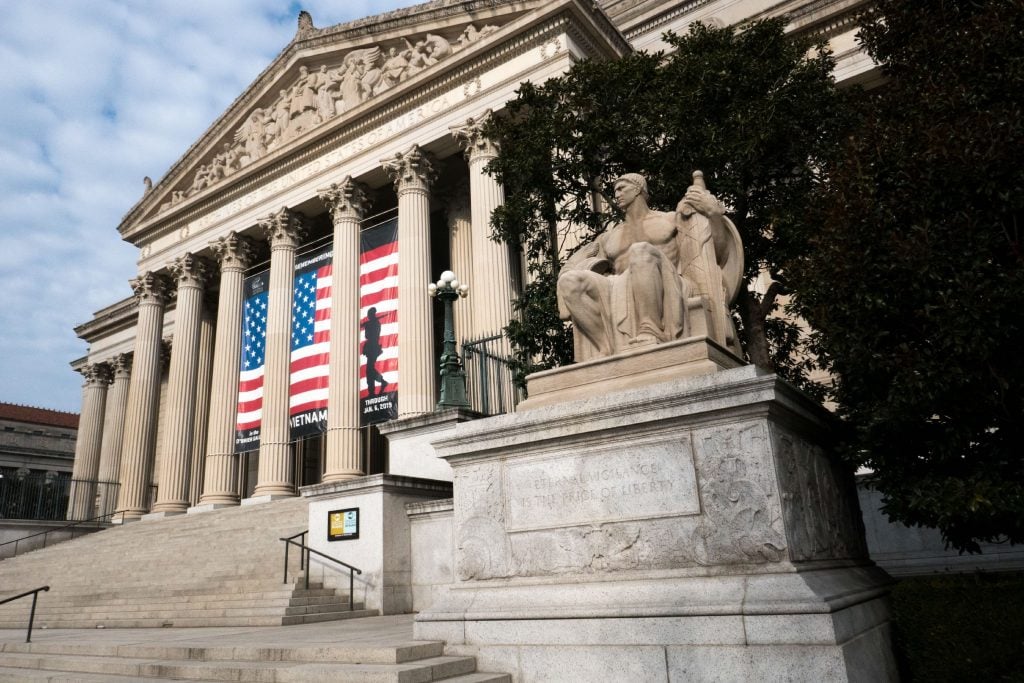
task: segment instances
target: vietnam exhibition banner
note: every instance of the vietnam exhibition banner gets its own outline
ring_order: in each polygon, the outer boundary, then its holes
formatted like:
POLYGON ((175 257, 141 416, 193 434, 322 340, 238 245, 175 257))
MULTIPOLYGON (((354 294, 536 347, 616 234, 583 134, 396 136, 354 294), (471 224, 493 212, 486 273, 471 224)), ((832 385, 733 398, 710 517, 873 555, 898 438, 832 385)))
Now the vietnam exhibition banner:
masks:
POLYGON ((360 370, 359 385, 361 426, 366 426, 398 418, 398 239, 397 217, 361 232, 361 244, 359 274, 360 282, 360 370))

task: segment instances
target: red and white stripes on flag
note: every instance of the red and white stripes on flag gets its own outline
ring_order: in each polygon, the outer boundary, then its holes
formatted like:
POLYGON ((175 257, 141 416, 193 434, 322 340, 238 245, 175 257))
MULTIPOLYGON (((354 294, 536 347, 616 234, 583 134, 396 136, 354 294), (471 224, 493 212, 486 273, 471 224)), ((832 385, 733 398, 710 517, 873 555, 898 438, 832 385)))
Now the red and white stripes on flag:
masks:
POLYGON ((329 359, 332 277, 332 255, 330 246, 318 251, 300 256, 296 265, 293 294, 292 313, 289 393, 289 421, 292 440, 326 430, 326 414, 328 398, 329 359))
POLYGON ((235 451, 242 452, 258 449, 262 412, 269 273, 264 271, 246 278, 243 283, 243 294, 244 298, 241 351, 237 409, 235 451))

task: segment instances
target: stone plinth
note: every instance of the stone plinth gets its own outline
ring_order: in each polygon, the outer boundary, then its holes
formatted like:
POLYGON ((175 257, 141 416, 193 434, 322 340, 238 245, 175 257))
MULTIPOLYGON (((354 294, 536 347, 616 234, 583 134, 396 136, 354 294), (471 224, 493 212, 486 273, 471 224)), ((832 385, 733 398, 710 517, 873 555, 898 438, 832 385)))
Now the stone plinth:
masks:
MULTIPOLYGON (((327 482, 301 488, 301 494, 309 499, 309 533, 307 543, 311 548, 358 568, 363 572, 353 577, 356 602, 364 603, 366 609, 378 610, 382 615, 409 613, 413 608, 411 535, 409 518, 406 513, 407 504, 452 497, 450 483, 384 474, 379 474, 340 481, 327 482), (359 538, 328 541, 328 516, 331 511, 352 508, 359 509, 359 538)), ((349 584, 349 571, 313 554, 309 570, 311 579, 347 593, 349 584)))
POLYGON ((378 425, 380 432, 388 439, 389 445, 388 453, 389 473, 396 475, 438 480, 450 482, 452 478, 451 467, 446 461, 437 457, 431 442, 451 434, 457 424, 482 417, 479 413, 465 409, 448 409, 390 421, 378 425))
POLYGON ((518 412, 626 389, 634 389, 681 378, 706 374, 742 366, 744 362, 730 351, 704 335, 662 344, 641 347, 615 356, 604 357, 532 374, 527 377, 528 398, 516 407, 518 412))
POLYGON ((791 386, 750 366, 617 392, 590 391, 588 399, 542 406, 520 413, 459 424, 452 435, 433 444, 453 468, 453 584, 416 618, 416 637, 446 639, 449 653, 476 653, 482 668, 511 672, 516 681, 593 680, 895 680, 887 607, 888 577, 868 560, 852 477, 828 455, 830 416, 791 386))

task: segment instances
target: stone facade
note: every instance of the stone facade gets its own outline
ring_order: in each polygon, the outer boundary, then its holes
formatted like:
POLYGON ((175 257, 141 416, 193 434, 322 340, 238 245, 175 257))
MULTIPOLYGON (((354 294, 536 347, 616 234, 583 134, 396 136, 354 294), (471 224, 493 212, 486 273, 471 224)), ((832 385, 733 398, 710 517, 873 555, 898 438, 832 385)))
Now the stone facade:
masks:
MULTIPOLYGON (((462 339, 480 339, 496 333, 508 318, 522 264, 487 237, 489 213, 504 201, 504 189, 482 170, 497 148, 479 134, 482 121, 501 112, 522 81, 543 82, 583 58, 614 59, 634 49, 657 48, 663 30, 683 31, 694 20, 728 23, 787 11, 795 29, 823 35, 835 45, 842 80, 865 80, 872 71, 852 47, 849 19, 860 3, 796 1, 780 4, 718 0, 606 0, 598 7, 582 0, 437 0, 373 17, 321 29, 303 12, 293 41, 123 217, 118 233, 140 251, 132 296, 110 305, 75 330, 90 346, 76 366, 110 369, 83 390, 83 423, 78 448, 83 480, 115 479, 117 489, 98 492, 102 511, 125 510, 129 520, 151 513, 174 514, 296 494, 298 486, 388 472, 382 436, 359 429, 353 399, 359 336, 357 234, 361 219, 397 214, 399 235, 399 417, 410 418, 433 411, 436 401, 437 323, 425 286, 449 267, 474 287, 469 297, 455 308, 462 339), (290 266, 307 245, 332 241, 335 247, 334 316, 331 321, 331 378, 326 435, 291 444, 286 427, 287 349, 283 339, 269 342, 265 377, 263 448, 256 454, 236 455, 232 442, 240 341, 241 280, 247 270, 270 259, 271 292, 268 337, 285 333, 290 266)), ((84 488, 73 506, 79 516, 95 511, 92 494, 84 488)))

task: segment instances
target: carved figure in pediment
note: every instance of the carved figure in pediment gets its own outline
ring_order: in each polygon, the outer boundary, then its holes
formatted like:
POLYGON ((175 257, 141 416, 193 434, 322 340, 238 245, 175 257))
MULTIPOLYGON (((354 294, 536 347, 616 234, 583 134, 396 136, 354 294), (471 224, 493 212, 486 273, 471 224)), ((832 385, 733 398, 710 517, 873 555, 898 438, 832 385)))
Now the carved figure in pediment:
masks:
POLYGON ((279 144, 287 139, 290 119, 290 100, 287 89, 281 89, 279 98, 275 103, 271 117, 272 125, 270 130, 270 134, 272 139, 272 144, 279 144))
POLYGON ((405 42, 408 48, 402 53, 407 62, 407 66, 403 76, 402 81, 412 77, 421 72, 428 66, 426 60, 428 55, 426 49, 426 41, 420 40, 414 45, 406 39, 405 42))
POLYGON ((319 73, 310 73, 306 66, 301 66, 299 78, 292 87, 289 108, 289 129, 292 136, 296 135, 310 129, 321 122, 317 110, 317 90, 320 86, 319 73))
POLYGON ((339 95, 337 88, 340 82, 340 76, 336 70, 329 70, 326 65, 321 66, 316 97, 317 113, 321 121, 325 121, 336 116, 335 101, 339 95))
POLYGON ((498 30, 499 27, 494 25, 487 25, 481 29, 477 29, 474 24, 469 24, 463 31, 453 49, 453 51, 457 51, 466 47, 472 43, 485 37, 498 30))
POLYGON ((257 108, 240 128, 235 132, 234 141, 242 147, 242 152, 239 157, 239 168, 260 158, 266 151, 267 126, 265 109, 257 108))
POLYGON ((422 42, 423 44, 424 61, 427 66, 432 66, 452 53, 451 47, 448 41, 437 35, 428 33, 422 42))
POLYGON ((404 80, 406 71, 409 63, 403 52, 399 52, 395 47, 390 47, 388 54, 388 59, 384 62, 382 70, 382 78, 378 85, 377 93, 382 92, 389 88, 394 87, 404 80))

